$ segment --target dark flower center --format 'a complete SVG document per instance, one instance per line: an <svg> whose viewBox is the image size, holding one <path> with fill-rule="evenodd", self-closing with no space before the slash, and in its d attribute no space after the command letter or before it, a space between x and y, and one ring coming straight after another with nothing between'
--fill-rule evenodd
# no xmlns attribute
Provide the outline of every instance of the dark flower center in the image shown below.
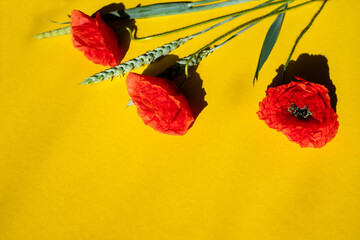
<svg viewBox="0 0 360 240"><path fill-rule="evenodd" d="M290 107L288 108L288 112L292 113L291 114L297 118L305 119L309 117L310 116L312 116L313 112L309 111L309 108L306 106L305 106L302 108L298 107L295 103L291 103Z"/></svg>

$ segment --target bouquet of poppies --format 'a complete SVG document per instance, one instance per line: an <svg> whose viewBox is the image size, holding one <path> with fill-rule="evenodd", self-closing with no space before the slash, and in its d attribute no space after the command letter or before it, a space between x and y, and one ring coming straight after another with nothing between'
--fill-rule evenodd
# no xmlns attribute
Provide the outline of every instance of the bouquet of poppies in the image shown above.
<svg viewBox="0 0 360 240"><path fill-rule="evenodd" d="M309 29L326 4L328 0L269 0L265 1L255 0L202 0L191 2L173 2L156 4L127 9L115 9L107 12L99 11L92 17L78 10L72 10L67 26L39 34L34 37L39 39L69 34L76 49L84 53L85 57L94 63L111 67L84 79L83 84L92 84L126 75L126 83L130 99L128 106L134 105L137 109L138 114L144 123L160 133L182 136L193 126L196 116L182 91L184 83L191 80L190 69L194 69L206 57L251 27L270 17L276 17L265 37L254 76L253 83L258 79L258 74L269 56L278 38L286 13L308 4L320 4L320 8L297 38L282 71L282 83L277 86L269 87L257 113L259 118L264 121L270 128L274 128L286 135L289 140L297 143L302 147L322 147L335 137L339 125L335 111L335 107L331 105L331 101L328 90L324 85L306 80L301 76L287 76L286 71L295 49L301 38ZM212 18L183 27L141 38L135 37L132 19L163 17L171 15L202 11L244 3L245 2L257 2L253 7L234 12L229 14ZM204 33L227 23L246 14L261 9L269 9L268 13L245 22L219 36L187 56L178 60L175 64L156 76L149 76L130 72L139 67L150 64L193 39L199 37ZM185 36L146 52L123 63L129 45L123 42L147 40L179 32L212 22L215 24L191 35Z"/></svg>

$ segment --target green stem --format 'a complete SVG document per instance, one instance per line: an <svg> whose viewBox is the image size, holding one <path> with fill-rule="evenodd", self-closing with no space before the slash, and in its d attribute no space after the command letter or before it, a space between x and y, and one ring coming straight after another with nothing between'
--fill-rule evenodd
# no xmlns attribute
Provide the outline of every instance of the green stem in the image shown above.
<svg viewBox="0 0 360 240"><path fill-rule="evenodd" d="M209 49L206 49L192 57L195 53L181 59L176 62L176 64L169 67L164 71L160 74L157 76L160 77L165 78L170 80L177 76L183 72L184 72L186 64L190 59L189 66L189 67L193 67L199 64L202 60L208 56L213 52L223 46L231 40L242 33L257 24L255 23L254 23L242 29L218 45L215 46ZM181 88L185 83L189 76L185 76L184 80L178 85L178 88ZM276 9L274 12L279 10L280 8Z"/></svg>
<svg viewBox="0 0 360 240"><path fill-rule="evenodd" d="M196 12L224 7L225 7L255 0L228 0L224 1L220 0L202 0L204 1L188 2L178 2L162 3L142 6L134 8L129 9L125 9L122 11L114 11L109 13L119 17L129 19L127 18L134 19L148 18L172 15Z"/></svg>
<svg viewBox="0 0 360 240"><path fill-rule="evenodd" d="M129 9L125 9L121 12L115 11L108 13L116 16L120 18L130 19L134 19L149 18L163 16L180 14L194 12L202 11L212 9L229 6L255 0L228 0L224 1L218 0L202 0L204 1L188 2L175 2L155 4L137 7ZM70 26L66 27L48 31L35 35L33 38L40 39L58 36L70 34ZM217 3L210 3L212 2L219 2Z"/></svg>
<svg viewBox="0 0 360 240"><path fill-rule="evenodd" d="M252 24L262 21L262 20L272 16L276 15L295 9L318 0L309 0L309 1L299 4L289 8L267 14L249 21L231 30L219 37L214 40L197 51L193 56L194 56L200 52L208 48L215 43L229 35L237 31L242 28L246 27ZM188 76L188 70L190 60L191 62L191 57L185 68L185 75Z"/></svg>
<svg viewBox="0 0 360 240"><path fill-rule="evenodd" d="M190 3L188 4L192 7L200 5L209 3L214 2L220 1L218 0L201 0L203 1L198 1Z"/></svg>
<svg viewBox="0 0 360 240"><path fill-rule="evenodd" d="M317 17L323 9L328 0L324 0L323 4L321 6L317 12L315 14L308 25L305 27L297 38L293 47L288 58L286 63L284 67L283 74L283 82L284 84L285 77L285 73L292 56L294 52L296 47L301 39L304 35L310 28Z"/></svg>
<svg viewBox="0 0 360 240"><path fill-rule="evenodd" d="M133 34L132 30L128 28L125 30L129 31L131 40L138 41L151 39L155 37L160 37L175 33L182 31L205 24L215 21L216 21L228 18L233 17L239 16L247 13L253 11L279 4L289 2L293 0L283 0L275 2L272 0L266 2L255 7L240 11L214 18L210 19L197 23L193 24L180 28L166 32L161 33L152 35L146 37L138 38L134 37Z"/></svg>

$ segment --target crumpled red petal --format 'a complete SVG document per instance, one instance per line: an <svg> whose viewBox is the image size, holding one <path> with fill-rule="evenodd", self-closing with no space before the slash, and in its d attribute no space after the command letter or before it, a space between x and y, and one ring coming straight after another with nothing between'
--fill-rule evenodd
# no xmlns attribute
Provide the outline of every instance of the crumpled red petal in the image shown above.
<svg viewBox="0 0 360 240"><path fill-rule="evenodd" d="M72 40L74 47L80 51L84 52L84 56L96 64L100 64L106 66L114 66L119 65L121 61L124 54L118 46L118 40L115 34L111 28L107 26L105 22L102 19L99 13L97 13L95 19L77 10L73 10L71 14L71 22L70 26L71 28Z"/></svg>
<svg viewBox="0 0 360 240"><path fill-rule="evenodd" d="M128 92L135 106L136 105L138 114L145 124L151 127L155 130L162 133L172 135L184 135L189 129L194 121L194 118L192 114L188 103L185 97L176 86L173 82L163 78L149 76L133 73L129 73L126 81Z"/></svg>
<svg viewBox="0 0 360 240"><path fill-rule="evenodd" d="M257 113L258 117L262 120L271 128L276 129L286 135L289 140L299 144L302 147L307 147L320 148L324 146L334 138L338 131L339 124L337 115L331 106L328 90L322 85L309 82L296 76L297 81L293 81L288 84L281 85L277 87L269 88L266 92L266 97L259 104L259 110ZM305 119L298 118L289 113L288 108L293 103L300 107L307 106L313 115Z"/></svg>

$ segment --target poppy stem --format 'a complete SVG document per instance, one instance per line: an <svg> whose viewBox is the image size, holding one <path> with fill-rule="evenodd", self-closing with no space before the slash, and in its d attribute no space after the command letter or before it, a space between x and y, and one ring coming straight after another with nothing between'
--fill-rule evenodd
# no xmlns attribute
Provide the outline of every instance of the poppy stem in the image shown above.
<svg viewBox="0 0 360 240"><path fill-rule="evenodd" d="M175 2L155 4L126 9L122 11L114 11L109 13L121 19L132 19L151 18L155 17L181 14L201 11L229 6L255 0L228 0L224 1L218 0L201 0L203 1L189 2ZM47 38L64 35L70 34L70 26L66 27L60 28L40 33L34 36L34 38L39 39ZM212 2L218 2L216 3L210 3Z"/></svg>
<svg viewBox="0 0 360 240"><path fill-rule="evenodd" d="M180 83L179 88L181 88L186 82L189 77L189 74L187 70L186 72L186 65L189 60L190 62L188 66L188 67L192 67L195 66L201 62L204 58L208 56L214 51L218 49L240 34L247 30L256 24L256 23L253 24L241 30L235 34L230 37L220 44L213 47L209 49L206 49L199 53L195 53L190 55L189 56L178 61L177 61L176 65L182 66L181 67L183 72L184 70L185 72L185 76L184 80ZM195 55L194 56L194 57L191 56Z"/></svg>
<svg viewBox="0 0 360 240"><path fill-rule="evenodd" d="M291 51L284 67L282 78L283 83L285 83L285 76L288 65L295 50L298 44L301 39L310 28L315 20L321 12L323 9L328 0L324 0L324 1L320 8L319 9L312 18L308 25L305 27L297 38L293 47Z"/></svg>
<svg viewBox="0 0 360 240"><path fill-rule="evenodd" d="M169 31L152 35L145 37L138 38L134 36L133 32L130 28L126 28L127 31L129 31L131 40L137 41L148 40L156 37L160 37L172 34L189 29L196 27L215 21L226 19L226 20L208 28L192 35L192 36L199 35L210 30L236 18L250 12L275 5L292 1L293 0L283 0L275 2L272 2L275 0L269 0L264 3L258 5L252 8L247 9L217 17L193 24L184 27Z"/></svg>
<svg viewBox="0 0 360 240"><path fill-rule="evenodd" d="M269 17L283 13L288 11L293 10L300 7L313 2L317 1L319 0L309 0L309 1L281 10L267 14L249 21L243 24L242 24L235 28L227 32L221 36L217 38L194 53L193 57L194 56L200 52L208 48L212 45L229 35L243 28L247 28L246 27L259 22ZM191 58L190 58L185 68L185 72L186 76L188 76L188 72L189 64L191 60Z"/></svg>
<svg viewBox="0 0 360 240"><path fill-rule="evenodd" d="M86 84L95 83L109 79L117 76L121 76L132 70L136 69L146 64L149 64L162 56L166 55L172 51L194 37L199 35L199 33L183 38L181 38L170 43L164 45L130 60L119 65L93 75L93 76L86 78L81 84ZM263 16L256 18L241 25L235 28L221 36L217 38L213 41L200 49L190 56L189 57L185 66L185 75L188 76L188 69L192 61L198 54L206 49L210 48L210 46L224 38L229 35L239 30L247 27L251 25L259 22L268 17L282 13L302 6L309 3L313 2L318 0L310 0L310 1L299 4L287 9L269 13ZM287 2L292 0L286 0L280 2Z"/></svg>
<svg viewBox="0 0 360 240"><path fill-rule="evenodd" d="M176 2L160 3L148 5L127 9L120 11L115 11L108 13L114 15L120 18L131 19L137 19L150 18L164 16L176 15L180 14L197 12L207 10L213 9L230 6L246 2L255 1L255 0L202 0L201 1L189 2Z"/></svg>

